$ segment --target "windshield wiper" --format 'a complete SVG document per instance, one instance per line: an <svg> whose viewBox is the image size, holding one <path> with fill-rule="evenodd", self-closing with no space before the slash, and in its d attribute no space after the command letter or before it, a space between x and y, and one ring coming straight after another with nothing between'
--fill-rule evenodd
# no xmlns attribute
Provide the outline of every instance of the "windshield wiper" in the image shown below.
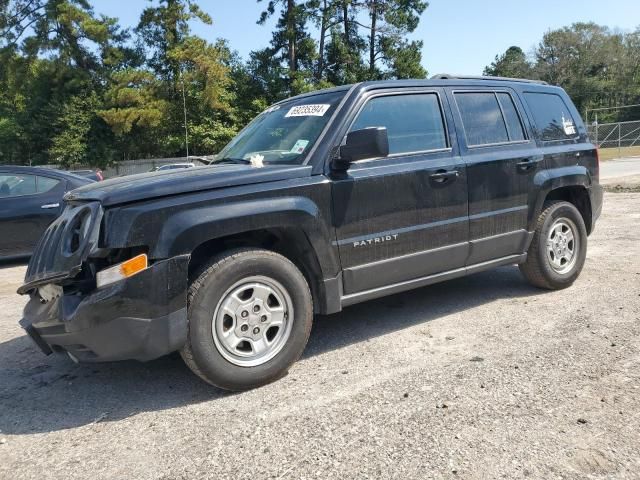
<svg viewBox="0 0 640 480"><path fill-rule="evenodd" d="M251 164L250 160L242 158L238 158L226 157L219 160L212 160L210 164L210 165L226 163L241 164Z"/></svg>

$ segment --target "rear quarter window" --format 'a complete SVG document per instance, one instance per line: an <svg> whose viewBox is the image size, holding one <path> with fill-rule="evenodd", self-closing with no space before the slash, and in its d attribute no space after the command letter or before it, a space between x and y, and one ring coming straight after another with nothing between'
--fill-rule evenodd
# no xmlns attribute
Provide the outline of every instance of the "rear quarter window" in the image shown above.
<svg viewBox="0 0 640 480"><path fill-rule="evenodd" d="M54 179L49 177L39 176L37 178L37 193L43 193L49 191L56 187L60 182L60 180Z"/></svg>
<svg viewBox="0 0 640 480"><path fill-rule="evenodd" d="M571 114L569 109L564 101L559 95L551 93L541 93L525 92L524 97L532 113L534 122L539 135L542 141L557 141L573 139L578 136L575 121Z"/></svg>

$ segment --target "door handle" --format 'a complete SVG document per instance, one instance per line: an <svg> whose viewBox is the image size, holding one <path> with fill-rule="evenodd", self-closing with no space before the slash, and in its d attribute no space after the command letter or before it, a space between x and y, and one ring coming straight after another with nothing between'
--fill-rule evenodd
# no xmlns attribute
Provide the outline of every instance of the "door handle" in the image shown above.
<svg viewBox="0 0 640 480"><path fill-rule="evenodd" d="M45 204L40 207L43 209L48 209L57 208L61 205L58 203L54 203L50 204Z"/></svg>
<svg viewBox="0 0 640 480"><path fill-rule="evenodd" d="M459 175L459 171L457 170L445 171L447 170L439 170L435 173L428 176L433 181L442 184L448 182L449 180L457 178Z"/></svg>
<svg viewBox="0 0 640 480"><path fill-rule="evenodd" d="M517 168L520 170L524 171L528 171L533 169L537 167L537 163L541 160L533 158L529 158L522 161L516 163Z"/></svg>

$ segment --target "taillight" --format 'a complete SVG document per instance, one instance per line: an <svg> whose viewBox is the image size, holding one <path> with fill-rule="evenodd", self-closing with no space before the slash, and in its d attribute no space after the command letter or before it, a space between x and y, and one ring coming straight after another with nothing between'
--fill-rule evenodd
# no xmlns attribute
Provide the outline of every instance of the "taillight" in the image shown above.
<svg viewBox="0 0 640 480"><path fill-rule="evenodd" d="M599 156L599 148L596 148L595 152L596 154L596 165L599 171L599 165L600 161Z"/></svg>

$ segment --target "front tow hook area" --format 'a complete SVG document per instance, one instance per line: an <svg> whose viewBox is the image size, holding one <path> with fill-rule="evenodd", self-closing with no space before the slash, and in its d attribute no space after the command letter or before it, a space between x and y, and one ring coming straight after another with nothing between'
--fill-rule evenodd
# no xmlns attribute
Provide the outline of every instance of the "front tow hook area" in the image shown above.
<svg viewBox="0 0 640 480"><path fill-rule="evenodd" d="M53 351L50 347L40 336L36 330L32 325L23 325L21 320L21 325L27 334L28 336L45 355L49 355L53 353Z"/></svg>

